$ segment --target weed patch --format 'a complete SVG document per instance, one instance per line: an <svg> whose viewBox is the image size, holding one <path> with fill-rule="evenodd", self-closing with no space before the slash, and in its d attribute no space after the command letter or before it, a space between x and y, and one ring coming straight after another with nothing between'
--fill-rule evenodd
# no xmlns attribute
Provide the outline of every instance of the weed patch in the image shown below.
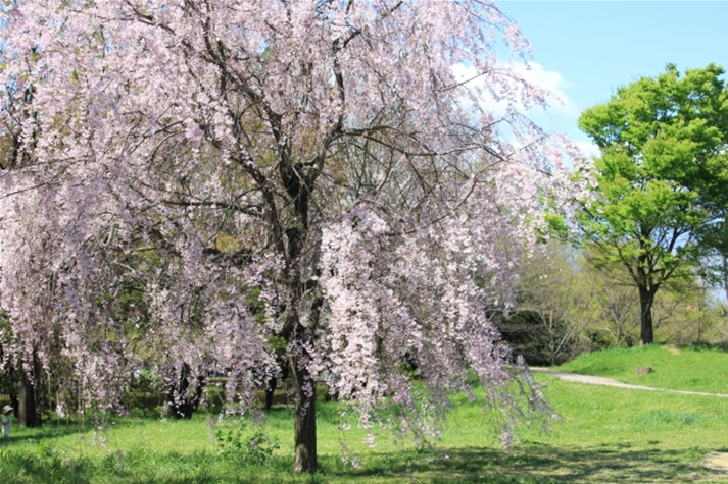
<svg viewBox="0 0 728 484"><path fill-rule="evenodd" d="M637 420L638 424L650 428L658 426L664 426L679 427L704 424L708 418L695 413L682 413L659 409L640 416Z"/></svg>
<svg viewBox="0 0 728 484"><path fill-rule="evenodd" d="M274 452L281 448L278 437L271 438L270 434L260 425L251 424L242 419L236 428L228 430L216 430L215 438L220 448L221 452L225 457L243 465L262 466L270 465Z"/></svg>

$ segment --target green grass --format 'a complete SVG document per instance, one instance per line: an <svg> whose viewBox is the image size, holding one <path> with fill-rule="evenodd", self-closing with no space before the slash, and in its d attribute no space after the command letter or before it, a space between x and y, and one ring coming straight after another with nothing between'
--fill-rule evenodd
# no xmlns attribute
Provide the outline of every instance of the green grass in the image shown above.
<svg viewBox="0 0 728 484"><path fill-rule="evenodd" d="M403 483L528 484L578 483L602 484L622 482L657 483L721 482L700 466L710 451L728 451L728 398L676 394L578 384L538 375L555 411L561 415L548 434L525 428L520 430L520 445L507 451L499 446L488 415L482 412L482 399L472 403L463 395L455 396L448 426L435 446L420 451L411 444L395 443L384 434L373 449L363 442L366 433L355 428L341 435L336 403L320 403L318 416L319 448L322 471L311 476L292 474L292 416L286 408L278 408L266 415L265 433L281 447L270 446L271 457L252 461L244 451L225 451L211 436L211 424L202 412L189 421L160 420L152 417L109 420L101 431L71 423L48 422L42 429L13 428L11 439L0 443L0 483L176 484L195 483L358 483L385 484ZM596 374L627 380L634 366L653 366L662 386L680 388L691 379L705 382L702 391L714 390L718 365L727 355L716 350L682 349L679 355L664 346L602 352L590 355L566 367L586 372L598 367ZM358 468L342 464L342 438L362 462ZM236 436L241 424L232 418L216 425L213 430ZM257 430L250 424L241 431L248 436ZM634 380L647 385L641 376Z"/></svg>
<svg viewBox="0 0 728 484"><path fill-rule="evenodd" d="M649 345L629 348L612 348L600 352L582 355L571 362L561 366L560 370L584 374L610 377L624 382L669 389L728 394L728 351L723 347L698 346L678 348L664 345ZM653 373L637 376L634 369L638 366L652 367Z"/></svg>

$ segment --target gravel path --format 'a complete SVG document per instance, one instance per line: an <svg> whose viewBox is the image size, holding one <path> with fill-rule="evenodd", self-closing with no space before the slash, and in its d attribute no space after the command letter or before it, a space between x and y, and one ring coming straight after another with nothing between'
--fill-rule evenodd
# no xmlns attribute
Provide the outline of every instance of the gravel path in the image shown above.
<svg viewBox="0 0 728 484"><path fill-rule="evenodd" d="M604 385L623 388L651 391L659 391L683 394L694 395L707 396L728 397L728 394L688 391L667 389L644 386L624 383L609 378L571 373L557 371L546 368L534 367L530 367L531 372L536 373L544 373L556 376L563 380L581 383Z"/></svg>

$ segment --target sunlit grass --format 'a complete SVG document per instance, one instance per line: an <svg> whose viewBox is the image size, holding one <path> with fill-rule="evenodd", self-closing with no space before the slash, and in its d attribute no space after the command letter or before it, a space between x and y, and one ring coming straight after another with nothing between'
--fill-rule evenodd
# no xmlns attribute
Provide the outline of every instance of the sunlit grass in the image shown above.
<svg viewBox="0 0 728 484"><path fill-rule="evenodd" d="M728 451L728 398L686 395L577 384L539 375L555 411L563 418L553 422L549 434L526 428L520 429L520 444L508 451L499 446L490 415L484 414L482 397L473 403L464 395L457 395L441 440L421 450L410 443L395 442L383 432L375 449L365 443L366 432L357 428L341 433L337 403L320 402L318 417L321 472L309 477L291 473L292 454L292 413L282 406L265 415L265 434L281 443L264 465L247 465L241 456L224 452L211 433L237 431L241 422L229 417L212 427L211 420L219 416L198 412L191 421L164 420L149 413L145 418L109 418L100 430L89 423L48 421L42 429L13 428L11 439L0 443L0 484L27 483L174 484L193 483L411 483L534 484L587 482L591 484L622 482L659 483L717 481L699 465L710 451ZM656 372L674 376L670 384L678 387L691 379L705 378L710 372L705 369L727 355L720 352L684 349L677 356L672 349L658 347L596 354L573 364L582 369L601 368L600 374L615 377L626 374L633 365L654 367ZM342 456L351 460L354 454L362 462L358 468L344 464ZM685 356L682 368L666 363L679 356ZM351 453L343 452L342 441L346 443ZM249 424L243 430L253 432L255 427Z"/></svg>
<svg viewBox="0 0 728 484"><path fill-rule="evenodd" d="M728 394L728 353L725 347L707 346L699 346L678 348L671 346L657 344L627 348L611 348L600 352L582 355L571 362L564 365L559 369L573 372L614 378L624 382L670 389ZM634 373L637 366L650 367L654 372L638 376Z"/></svg>

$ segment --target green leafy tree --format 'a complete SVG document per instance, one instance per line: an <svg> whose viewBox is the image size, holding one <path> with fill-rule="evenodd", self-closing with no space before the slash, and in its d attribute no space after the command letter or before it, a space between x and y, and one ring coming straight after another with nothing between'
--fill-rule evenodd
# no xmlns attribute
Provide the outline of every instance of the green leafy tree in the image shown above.
<svg viewBox="0 0 728 484"><path fill-rule="evenodd" d="M599 267L620 264L626 268L639 293L640 309L640 341L645 344L653 342L652 308L656 293L666 281L693 277L707 247L699 241L706 228L716 224L720 216L717 193L727 191L716 185L715 173L726 166L726 142L728 134L728 97L721 67L711 64L705 68L688 70L682 76L674 65L668 65L665 72L657 77L646 77L618 90L609 102L586 110L580 117L579 124L599 148L602 156L595 160L596 201L584 210L582 220L583 236L593 253L592 262Z"/></svg>

